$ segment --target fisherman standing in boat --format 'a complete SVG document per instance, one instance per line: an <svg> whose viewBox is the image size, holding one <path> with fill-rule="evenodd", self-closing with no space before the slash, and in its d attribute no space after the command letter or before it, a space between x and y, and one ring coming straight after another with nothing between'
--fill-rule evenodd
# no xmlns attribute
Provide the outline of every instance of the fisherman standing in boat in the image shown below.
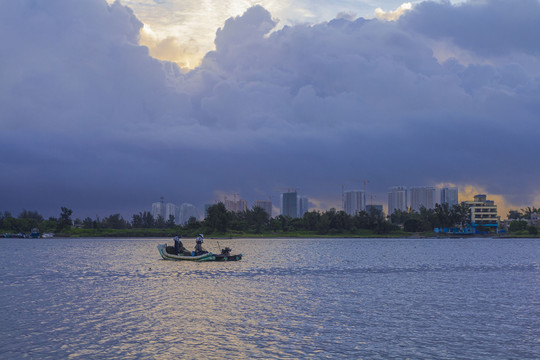
<svg viewBox="0 0 540 360"><path fill-rule="evenodd" d="M176 236L174 237L175 249L175 254L177 255L179 254L180 246L180 242L181 244L179 237L180 236Z"/></svg>
<svg viewBox="0 0 540 360"><path fill-rule="evenodd" d="M204 240L203 234L198 234L200 235L196 238L195 255L199 255L206 252L204 250L202 247L202 244Z"/></svg>

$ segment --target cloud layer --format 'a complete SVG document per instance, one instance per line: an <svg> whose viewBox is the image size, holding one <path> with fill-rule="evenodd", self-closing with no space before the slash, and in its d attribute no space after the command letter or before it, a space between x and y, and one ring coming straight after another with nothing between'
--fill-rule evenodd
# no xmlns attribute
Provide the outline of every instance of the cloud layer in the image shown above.
<svg viewBox="0 0 540 360"><path fill-rule="evenodd" d="M93 0L22 1L0 3L0 30L7 35L0 58L0 109L1 141L0 210L36 209L54 214L62 206L72 207L77 217L142 212L161 196L173 203L190 202L198 205L212 200L216 192L236 192L248 200L263 199L292 187L327 206L340 206L340 183L360 188L359 179L369 179L369 191L377 194L376 202L384 204L386 187L397 185L429 185L446 182L477 185L516 204L530 204L538 194L540 156L536 146L540 130L540 46L533 30L539 26L540 2L532 0L471 2L460 5L429 2L418 4L395 21L337 19L320 24L287 26L274 32L277 21L261 6L252 7L241 16L229 18L216 34L216 50L207 54L198 68L183 74L174 63L155 60L138 42L142 24L126 6Z"/></svg>

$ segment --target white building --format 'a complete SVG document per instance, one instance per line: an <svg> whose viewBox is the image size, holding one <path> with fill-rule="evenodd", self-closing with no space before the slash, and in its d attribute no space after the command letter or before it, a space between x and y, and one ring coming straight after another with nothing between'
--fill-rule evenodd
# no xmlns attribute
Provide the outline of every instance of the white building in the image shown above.
<svg viewBox="0 0 540 360"><path fill-rule="evenodd" d="M435 199L436 189L433 187L427 187L411 187L409 191L410 203L410 208L418 212L423 206L427 209L434 209L436 201Z"/></svg>
<svg viewBox="0 0 540 360"><path fill-rule="evenodd" d="M227 211L236 212L243 212L247 210L247 203L246 201L241 199L237 200L229 200L225 197L224 204Z"/></svg>
<svg viewBox="0 0 540 360"><path fill-rule="evenodd" d="M440 191L440 204L445 204L446 202L450 208L459 203L458 198L458 188L456 187L442 187Z"/></svg>
<svg viewBox="0 0 540 360"><path fill-rule="evenodd" d="M474 227L488 227L497 228L499 223L499 219L497 213L497 205L491 200L487 200L487 196L483 194L479 194L474 196L474 201L466 201L463 203L470 207L471 215L471 225Z"/></svg>
<svg viewBox="0 0 540 360"><path fill-rule="evenodd" d="M165 221L165 206L163 202L164 201L162 201L158 202L152 203L152 215L154 219L155 220L156 220L161 216Z"/></svg>
<svg viewBox="0 0 540 360"><path fill-rule="evenodd" d="M407 211L408 205L408 191L407 187L403 186L396 186L398 187L393 187L389 189L388 194L388 214L390 215L396 210Z"/></svg>
<svg viewBox="0 0 540 360"><path fill-rule="evenodd" d="M305 213L306 213L309 211L308 198L306 197L300 197L298 200L298 217L303 217Z"/></svg>
<svg viewBox="0 0 540 360"><path fill-rule="evenodd" d="M195 206L191 204L187 203L183 203L180 207L180 213L179 217L180 219L179 221L181 225L185 225L189 220L192 217L197 218L195 219L199 220L199 215L197 210Z"/></svg>
<svg viewBox="0 0 540 360"><path fill-rule="evenodd" d="M272 215L272 202L268 200L256 200L253 207L259 207L263 209L268 213L269 217L273 216Z"/></svg>
<svg viewBox="0 0 540 360"><path fill-rule="evenodd" d="M174 221L175 224L179 224L179 207L176 205L172 203L167 203L165 206L165 214L164 218L165 222L168 222L171 215L173 217Z"/></svg>
<svg viewBox="0 0 540 360"><path fill-rule="evenodd" d="M349 215L353 216L366 209L365 198L365 194L363 191L354 190L350 191L346 191L344 194L344 211Z"/></svg>

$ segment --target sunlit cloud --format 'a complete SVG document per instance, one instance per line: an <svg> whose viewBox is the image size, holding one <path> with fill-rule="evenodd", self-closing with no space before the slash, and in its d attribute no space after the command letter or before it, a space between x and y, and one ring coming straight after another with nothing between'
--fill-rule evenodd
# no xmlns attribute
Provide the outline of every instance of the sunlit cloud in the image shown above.
<svg viewBox="0 0 540 360"><path fill-rule="evenodd" d="M383 9L379 8L375 9L375 17L380 20L393 21L397 20L400 17L408 11L412 10L412 3L409 2L401 4L398 8L393 11L391 11L385 12Z"/></svg>
<svg viewBox="0 0 540 360"><path fill-rule="evenodd" d="M164 38L160 38L152 31L148 25L145 25L141 31L140 36L140 44L149 48L150 55L155 58L162 60L172 61L176 63L182 68L193 68L200 65L201 53L200 44L194 39L185 39L181 42L177 37L172 36L168 36Z"/></svg>

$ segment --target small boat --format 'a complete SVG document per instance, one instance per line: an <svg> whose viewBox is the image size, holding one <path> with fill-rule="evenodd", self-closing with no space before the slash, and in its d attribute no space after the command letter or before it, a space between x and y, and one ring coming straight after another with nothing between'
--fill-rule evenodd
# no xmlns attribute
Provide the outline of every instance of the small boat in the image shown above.
<svg viewBox="0 0 540 360"><path fill-rule="evenodd" d="M205 261L236 261L241 260L243 254L231 255L230 253L231 249L227 248L223 249L221 254L214 254L210 252L198 255L195 255L195 253L184 252L180 254L175 254L175 250L174 246L167 246L167 244L161 244L157 246L157 247L161 256L165 260L190 261L200 262Z"/></svg>

